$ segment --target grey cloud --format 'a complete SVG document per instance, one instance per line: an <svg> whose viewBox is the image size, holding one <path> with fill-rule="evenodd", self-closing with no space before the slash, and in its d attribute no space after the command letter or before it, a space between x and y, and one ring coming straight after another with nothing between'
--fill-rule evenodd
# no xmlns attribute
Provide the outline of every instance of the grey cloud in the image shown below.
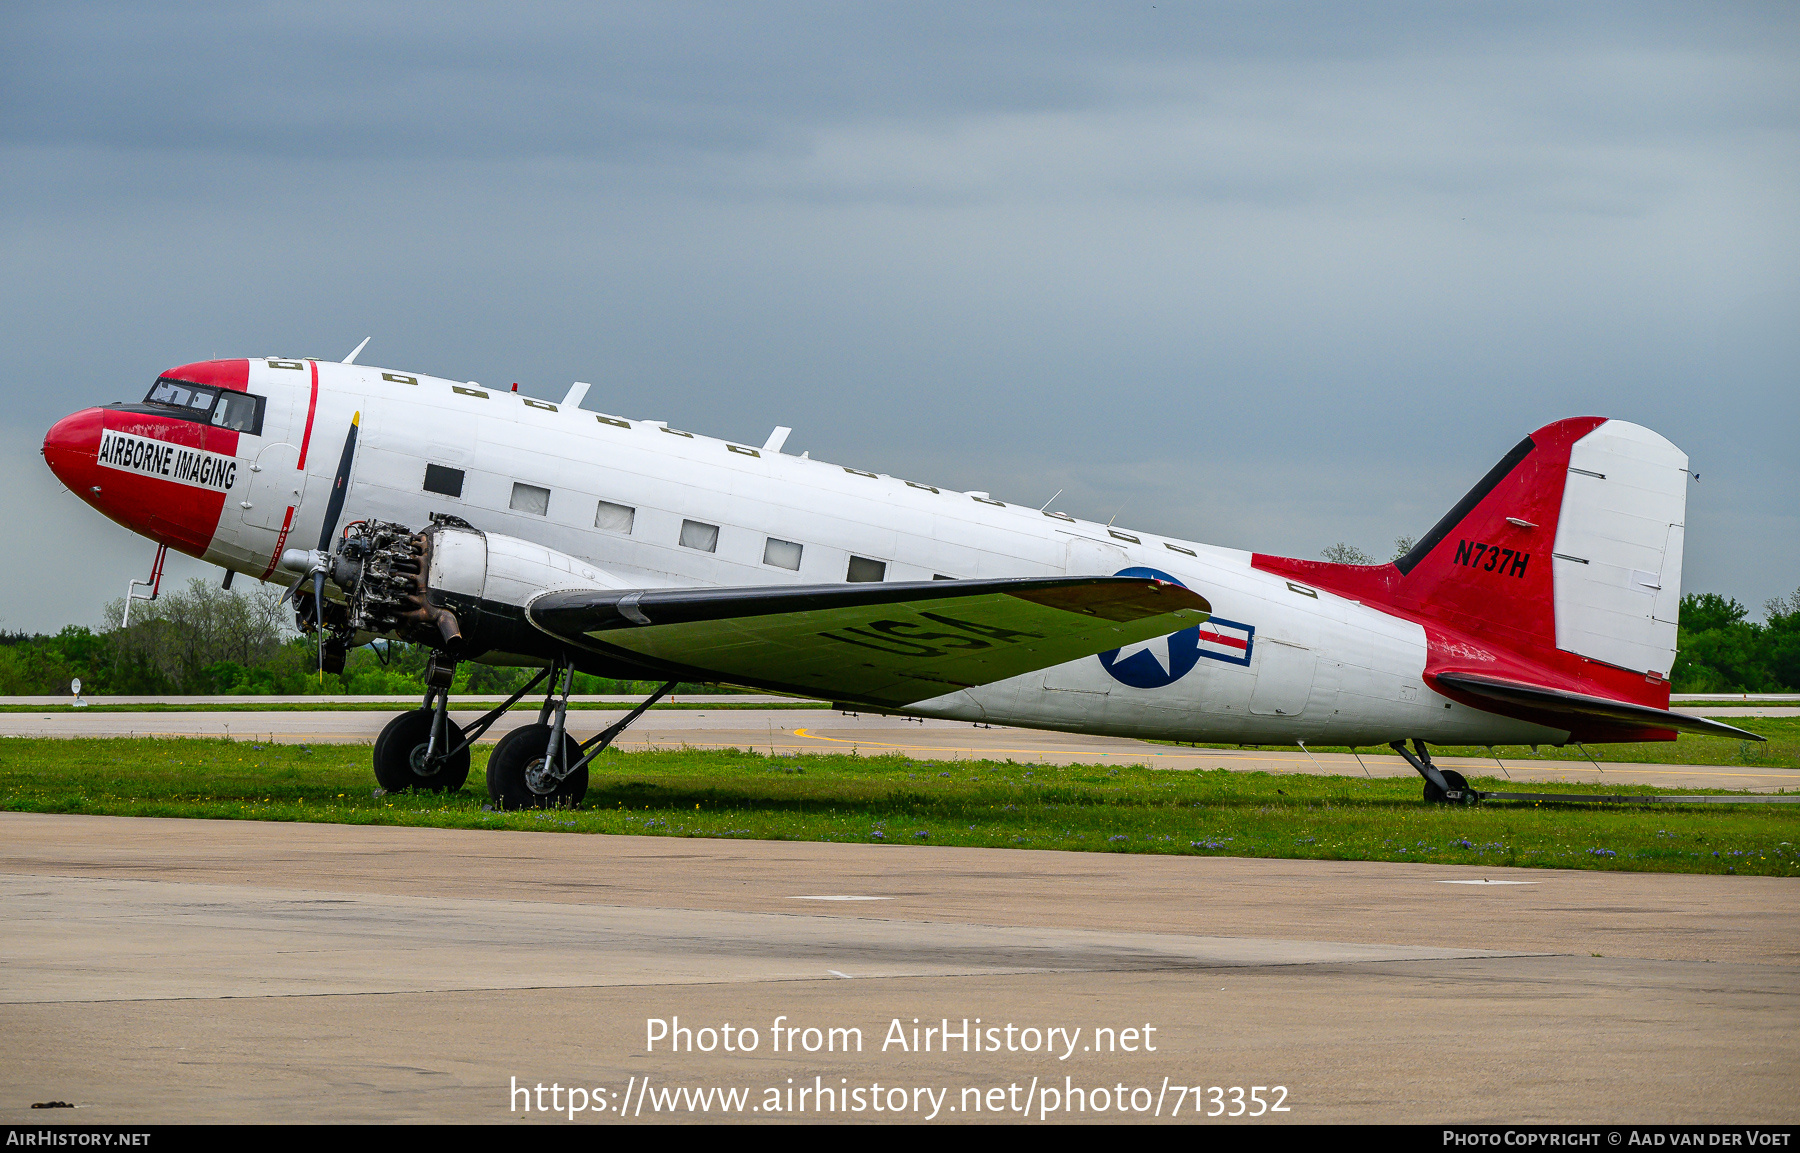
<svg viewBox="0 0 1800 1153"><path fill-rule="evenodd" d="M366 362L559 394L572 378L595 381L590 406L758 442L776 422L796 426L791 450L1037 504L1061 487L1067 511L1226 544L1307 555L1340 538L1374 551L1429 524L1522 433L1561 416L1602 412L1656 427L1695 456L1688 582L1756 603L1793 587L1800 551L1793 515L1800 212L1792 7L1612 5L806 6L11 6L0 15L0 368L10 489L57 510L35 448L50 422L75 407L138 393L159 368L213 355L342 354L373 333ZM57 542L48 525L95 515L3 510L9 538L48 542L37 583L0 582L6 628L85 620L149 552L103 521Z"/></svg>
<svg viewBox="0 0 1800 1153"><path fill-rule="evenodd" d="M1170 83L1191 91L1182 67L1326 70L1379 62L1402 73L1454 45L1459 53L1509 66L1550 116L1565 118L1572 98L1588 102L1587 114L1630 126L1659 111L1709 124L1708 102L1677 88L1663 97L1632 83L1586 86L1557 67L1592 68L1595 47L1614 48L1626 59L1647 49L1780 62L1790 59L1796 30L1778 7L1727 9L1702 22L1678 7L1526 5L1209 5L1205 6L720 4L358 5L9 4L0 63L0 138L20 143L214 151L283 157L559 155L632 159L690 152L798 148L812 129L858 121L939 121L976 115L1107 108L1158 98ZM1773 109L1792 87L1755 77L1723 99L1729 117L1746 103ZM1623 106L1621 91L1650 105Z"/></svg>

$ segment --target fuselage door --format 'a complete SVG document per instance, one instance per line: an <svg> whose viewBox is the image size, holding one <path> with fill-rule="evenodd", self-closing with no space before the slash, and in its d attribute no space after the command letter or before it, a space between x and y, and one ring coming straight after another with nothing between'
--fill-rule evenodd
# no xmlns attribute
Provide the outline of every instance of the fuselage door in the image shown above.
<svg viewBox="0 0 1800 1153"><path fill-rule="evenodd" d="M289 522L290 509L299 508L305 490L307 474L298 467L299 448L292 444L282 442L264 446L250 469L249 482L242 490L239 500L243 520L248 526L279 530Z"/></svg>

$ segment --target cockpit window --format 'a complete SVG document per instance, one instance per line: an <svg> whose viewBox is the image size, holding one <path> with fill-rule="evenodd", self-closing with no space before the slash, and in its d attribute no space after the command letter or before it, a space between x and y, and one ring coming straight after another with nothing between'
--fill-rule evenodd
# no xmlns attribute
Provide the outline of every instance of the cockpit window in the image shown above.
<svg viewBox="0 0 1800 1153"><path fill-rule="evenodd" d="M211 423L217 426L253 434L260 433L261 421L261 398L251 395L228 392L222 394L212 414Z"/></svg>
<svg viewBox="0 0 1800 1153"><path fill-rule="evenodd" d="M255 435L261 435L263 419L264 398L253 394L239 393L167 378L157 378L145 399L145 403L168 409L169 415Z"/></svg>
<svg viewBox="0 0 1800 1153"><path fill-rule="evenodd" d="M164 405L183 410L183 415L203 418L211 410L217 395L213 389L160 377L153 385L146 399L147 403Z"/></svg>

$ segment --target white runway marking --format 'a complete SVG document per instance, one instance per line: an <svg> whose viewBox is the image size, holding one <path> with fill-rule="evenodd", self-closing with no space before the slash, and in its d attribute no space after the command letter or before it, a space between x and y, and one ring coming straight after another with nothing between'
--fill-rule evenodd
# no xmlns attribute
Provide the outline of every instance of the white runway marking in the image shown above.
<svg viewBox="0 0 1800 1153"><path fill-rule="evenodd" d="M788 899L818 900L829 901L868 901L889 900L896 899L888 896L838 895L808 895L804 896L793 896Z"/></svg>
<svg viewBox="0 0 1800 1153"><path fill-rule="evenodd" d="M1536 881L1502 880L1474 879L1435 879L1433 883L1471 885L1535 885L1541 883Z"/></svg>

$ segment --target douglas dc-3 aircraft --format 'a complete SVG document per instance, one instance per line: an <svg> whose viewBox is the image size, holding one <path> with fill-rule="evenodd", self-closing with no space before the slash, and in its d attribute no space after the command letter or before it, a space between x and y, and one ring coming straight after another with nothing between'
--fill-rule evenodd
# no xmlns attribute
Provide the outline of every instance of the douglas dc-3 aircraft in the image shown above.
<svg viewBox="0 0 1800 1153"><path fill-rule="evenodd" d="M1223 549L781 452L785 427L758 447L581 408L585 383L555 403L504 390L346 362L266 357L188 363L159 375L142 401L81 410L51 428L42 452L61 482L109 518L172 549L256 578L291 583L301 629L319 635L324 669L341 669L347 648L379 636L431 646L425 704L390 721L374 746L375 776L385 789L458 790L469 772L469 748L506 706L464 730L448 718L448 687L459 660L542 669L513 700L546 683L539 723L509 732L491 752L487 788L499 807L576 805L586 792L589 761L676 681L718 681L898 714L1180 741L1392 745L1422 775L1427 800L1469 800L1465 779L1432 763L1428 745L1673 740L1678 729L1760 737L1667 709L1680 586L1688 458L1663 437L1635 424L1589 416L1555 421L1521 441L1401 559L1359 567ZM582 744L565 731L572 671L668 683L624 719Z"/></svg>

